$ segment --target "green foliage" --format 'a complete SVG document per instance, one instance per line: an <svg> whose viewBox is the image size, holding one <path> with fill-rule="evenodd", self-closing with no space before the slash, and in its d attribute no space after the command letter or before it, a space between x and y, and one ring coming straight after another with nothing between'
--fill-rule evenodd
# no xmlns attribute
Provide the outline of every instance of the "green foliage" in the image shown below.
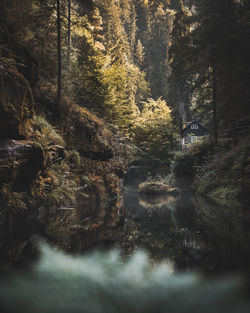
<svg viewBox="0 0 250 313"><path fill-rule="evenodd" d="M172 171L177 179L180 178L184 178L190 180L191 182L194 176L194 166L195 164L193 156L187 152L183 152L181 151L176 153L175 154L174 159L172 164L171 167Z"/></svg>
<svg viewBox="0 0 250 313"><path fill-rule="evenodd" d="M243 142L235 146L227 147L221 146L217 152L217 153L209 155L200 165L196 167L196 174L193 185L198 194L209 195L216 197L226 198L230 199L242 196L247 196L249 192L250 186L249 176L250 170L250 161L249 157L250 149L249 139L247 137Z"/></svg>
<svg viewBox="0 0 250 313"><path fill-rule="evenodd" d="M45 207L54 208L62 206L70 206L75 205L76 193L76 187L79 186L79 181L77 177L71 173L70 175L70 179L67 179L65 172L70 173L70 168L68 164L63 160L60 165L55 163L51 168L44 173L44 177L40 177L39 183L40 185L39 189L35 188L43 193L43 198L45 202Z"/></svg>
<svg viewBox="0 0 250 313"><path fill-rule="evenodd" d="M249 71L242 70L250 67L249 58L245 56L250 53L250 48L247 37L249 34L249 29L243 21L245 17L249 14L249 8L246 1L240 3L230 0L223 0L217 1L207 0L197 1L197 13L194 17L194 21L198 27L195 27L192 34L192 40L194 48L192 53L193 57L193 88L194 94L193 101L195 114L207 121L207 123L211 123L211 114L213 101L216 100L217 122L219 131L223 131L226 127L233 127L236 125L244 125L249 115L249 97L246 92L249 88Z"/></svg>
<svg viewBox="0 0 250 313"><path fill-rule="evenodd" d="M212 152L212 146L211 142L207 140L202 140L204 141L199 141L192 144L188 150L183 151L179 151L175 153L173 161L171 165L171 170L174 174L177 179L184 179L187 183L191 184L196 174L197 168L199 166L203 166L204 163L210 152Z"/></svg>
<svg viewBox="0 0 250 313"><path fill-rule="evenodd" d="M35 134L35 138L38 143L44 148L45 148L49 145L47 144L60 145L64 147L65 143L63 139L58 133L55 129L44 117L35 114L34 118L35 126L34 128L36 129Z"/></svg>
<svg viewBox="0 0 250 313"><path fill-rule="evenodd" d="M8 212L8 214L13 215L21 213L23 213L28 210L32 209L33 207L37 205L35 199L30 198L29 194L25 192L17 192L12 190L12 188L11 184L3 184L0 188L0 197L3 205Z"/></svg>
<svg viewBox="0 0 250 313"><path fill-rule="evenodd" d="M176 14L173 26L172 35L172 42L169 53L171 69L171 75L169 79L169 83L170 85L168 94L170 103L173 107L174 116L176 121L186 122L190 118L189 114L190 98L190 86L189 86L192 74L190 72L192 64L190 58L191 48L192 44L190 38L191 27L190 20L190 12L182 6Z"/></svg>
<svg viewBox="0 0 250 313"><path fill-rule="evenodd" d="M74 165L78 168L80 168L81 164L81 158L79 152L75 150L72 150L67 153L66 159L69 163Z"/></svg>
<svg viewBox="0 0 250 313"><path fill-rule="evenodd" d="M138 115L134 121L132 129L133 137L134 142L143 150L149 153L163 157L169 154L169 150L174 148L176 141L175 135L176 135L174 126L172 122L171 110L167 105L165 101L161 99L156 100L149 98L147 102L143 102L143 106L142 110Z"/></svg>
<svg viewBox="0 0 250 313"><path fill-rule="evenodd" d="M102 107L106 97L108 91L104 81L105 79L102 70L104 63L104 58L100 55L97 54L93 48L93 46L89 45L89 51L82 49L81 52L84 51L83 57L78 57L78 63L72 64L71 70L73 74L72 85L72 92L74 100L80 105L93 109L97 112L102 112Z"/></svg>

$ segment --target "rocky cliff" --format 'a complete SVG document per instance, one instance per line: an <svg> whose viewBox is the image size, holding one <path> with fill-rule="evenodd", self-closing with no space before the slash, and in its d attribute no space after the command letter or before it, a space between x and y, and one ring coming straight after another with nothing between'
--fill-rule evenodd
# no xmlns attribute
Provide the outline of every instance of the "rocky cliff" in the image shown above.
<svg viewBox="0 0 250 313"><path fill-rule="evenodd" d="M122 200L120 196L123 180L123 175L130 157L124 145L115 140L112 134L102 121L84 108L75 104L68 97L63 96L60 114L63 118L58 122L58 113L56 103L56 87L42 80L36 82L29 73L34 73L34 68L29 69L30 64L21 64L18 50L13 49L17 44L13 43L13 38L7 43L1 28L0 42L2 46L0 61L0 205L1 253L9 254L8 244L15 241L12 236L12 231L18 221L28 219L33 223L39 223L39 234L42 226L44 236L68 248L72 246L76 237L81 238L81 248L88 247L90 241L110 240L114 233L112 230L123 223L122 211ZM27 233L15 231L15 236L23 236L22 244L14 245L11 249L16 259L27 246L30 236L38 231L31 227L32 231ZM23 62L30 60L27 56L21 60Z"/></svg>

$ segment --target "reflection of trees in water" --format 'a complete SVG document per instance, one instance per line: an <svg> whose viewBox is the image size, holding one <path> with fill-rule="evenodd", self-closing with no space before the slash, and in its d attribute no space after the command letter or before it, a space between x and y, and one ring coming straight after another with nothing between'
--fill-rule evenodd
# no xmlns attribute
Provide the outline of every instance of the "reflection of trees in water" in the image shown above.
<svg viewBox="0 0 250 313"><path fill-rule="evenodd" d="M188 255L188 250L195 249L200 246L196 243L197 235L194 230L194 210L192 202L190 198L184 199L182 194L180 197L175 197L168 195L150 195L140 194L138 198L136 198L134 193L131 199L125 199L125 205L129 205L128 210L131 214L132 218L136 218L137 229L136 236L132 236L134 241L134 245L145 248L149 251L154 259L167 258L173 260L178 267L183 268L187 268L186 256ZM138 203L135 202L137 199Z"/></svg>
<svg viewBox="0 0 250 313"><path fill-rule="evenodd" d="M189 194L183 194L177 199L165 195L157 196L150 196L140 195L138 199L134 194L132 201L125 200L125 205L129 204L128 211L134 213L130 215L135 218L138 230L136 234L135 242L135 246L141 246L151 251L154 258L169 258L174 261L177 267L182 269L186 269L194 266L209 272L223 270L239 269L250 264L250 249L249 245L250 239L250 213L241 209L241 204L237 203L221 201L214 201L204 198L195 197Z"/></svg>
<svg viewBox="0 0 250 313"><path fill-rule="evenodd" d="M146 215L153 220L156 225L163 223L165 228L167 224L169 226L167 227L174 226L175 229L179 228L178 227L178 222L175 211L178 198L174 196L170 195L155 195L139 194L139 198L138 198L140 206L142 206L145 210Z"/></svg>
<svg viewBox="0 0 250 313"><path fill-rule="evenodd" d="M33 248L32 241L33 243L33 235L39 234L43 235L45 230L44 229L44 225L30 214L30 216L25 218L23 214L17 214L13 216L7 212L1 215L0 224L0 231L1 235L0 240L0 268L3 269L7 266L14 265L19 262L19 263L23 263L24 255L30 258L36 256L36 252Z"/></svg>
<svg viewBox="0 0 250 313"><path fill-rule="evenodd" d="M239 270L244 267L250 268L250 248L249 244L250 240L250 211L244 209L244 205L237 201L219 200L214 200L201 198L197 198L197 223L201 225L203 234L206 242L208 253L208 262L214 266L214 268L222 270Z"/></svg>
<svg viewBox="0 0 250 313"><path fill-rule="evenodd" d="M127 198L124 205L128 207L128 211L132 212L132 217L134 216L138 217L140 215L141 218L146 218L146 216L153 218L169 218L173 222L175 226L179 228L184 227L191 227L195 222L195 215L194 204L191 197L180 195L182 196L164 195L157 195L135 194L130 201Z"/></svg>
<svg viewBox="0 0 250 313"><path fill-rule="evenodd" d="M0 263L7 264L12 264L21 260L29 258L32 253L33 234L40 235L60 248L73 252L80 252L91 246L93 246L99 242L108 241L113 242L120 239L123 235L125 224L125 215L123 201L122 197L111 202L103 201L94 201L88 200L79 202L77 208L68 208L66 207L52 210L44 208L44 212L38 216L21 215L15 217L1 216L0 223Z"/></svg>
<svg viewBox="0 0 250 313"><path fill-rule="evenodd" d="M110 202L104 201L93 201L88 199L84 201L80 201L76 209L69 212L63 212L64 217L59 217L60 212L55 212L56 218L56 222L50 223L50 232L47 232L48 236L55 238L56 242L60 244L60 246L67 245L75 252L80 252L85 249L98 243L98 241L111 241L123 234L124 219L125 211L124 213L123 198L118 199Z"/></svg>
<svg viewBox="0 0 250 313"><path fill-rule="evenodd" d="M130 195L125 195L125 206L122 198L109 203L102 201L85 201L79 202L78 207L74 209L65 208L60 210L47 210L42 219L35 217L19 217L11 220L6 216L1 216L0 223L1 237L0 246L1 262L6 262L12 263L30 255L32 251L31 239L33 234L41 234L50 241L63 248L75 252L80 252L91 246L95 246L99 242L107 241L124 243L131 246L131 248L141 246L147 249L155 259L166 258L173 260L178 268L185 269L193 266L210 271L221 270L241 269L243 267L249 267L250 261L250 214L248 210L242 210L241 205L236 202L214 201L202 198L197 198L183 194L177 199L171 196L138 196L137 192ZM127 220L127 215L132 217Z"/></svg>
<svg viewBox="0 0 250 313"><path fill-rule="evenodd" d="M167 209L174 210L175 208L175 204L178 198L171 195L155 195L139 194L139 203L142 207L154 210L154 209L161 208L165 206Z"/></svg>

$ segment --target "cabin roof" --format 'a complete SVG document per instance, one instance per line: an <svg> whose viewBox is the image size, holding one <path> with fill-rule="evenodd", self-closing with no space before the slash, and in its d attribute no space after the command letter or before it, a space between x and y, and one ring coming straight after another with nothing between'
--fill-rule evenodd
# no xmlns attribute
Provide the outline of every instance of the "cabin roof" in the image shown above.
<svg viewBox="0 0 250 313"><path fill-rule="evenodd" d="M181 136L183 137L188 130L191 129L191 125L194 124L198 124L200 129L205 133L208 132L206 128L201 125L200 123L195 120L191 122L186 126L186 127L181 130ZM192 131L194 131L193 129Z"/></svg>

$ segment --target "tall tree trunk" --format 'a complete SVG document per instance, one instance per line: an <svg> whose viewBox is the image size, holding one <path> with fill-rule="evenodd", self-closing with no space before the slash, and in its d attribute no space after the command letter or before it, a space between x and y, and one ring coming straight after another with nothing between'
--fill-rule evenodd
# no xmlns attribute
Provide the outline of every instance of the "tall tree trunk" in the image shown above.
<svg viewBox="0 0 250 313"><path fill-rule="evenodd" d="M41 20L42 28L42 32L41 47L41 63L40 70L42 69L43 72L45 72L45 68L44 70L45 64L45 31L46 33L45 26L45 0L42 0L41 3L42 16L41 14L42 22Z"/></svg>
<svg viewBox="0 0 250 313"><path fill-rule="evenodd" d="M60 4L60 0L57 0L57 44L58 64L58 77L57 95L57 99L58 113L60 116L61 102L61 83L62 69L61 44L61 19Z"/></svg>
<svg viewBox="0 0 250 313"><path fill-rule="evenodd" d="M70 60L71 44L71 0L68 0L68 39L67 46L68 44L67 49L67 65L69 68L70 64Z"/></svg>
<svg viewBox="0 0 250 313"><path fill-rule="evenodd" d="M214 67L213 66L212 79L212 94L213 112L213 137L214 143L217 147L218 141L218 137L217 120L217 93L216 76L216 71Z"/></svg>
<svg viewBox="0 0 250 313"><path fill-rule="evenodd" d="M179 7L182 12L183 12L184 8L183 0L179 0Z"/></svg>

